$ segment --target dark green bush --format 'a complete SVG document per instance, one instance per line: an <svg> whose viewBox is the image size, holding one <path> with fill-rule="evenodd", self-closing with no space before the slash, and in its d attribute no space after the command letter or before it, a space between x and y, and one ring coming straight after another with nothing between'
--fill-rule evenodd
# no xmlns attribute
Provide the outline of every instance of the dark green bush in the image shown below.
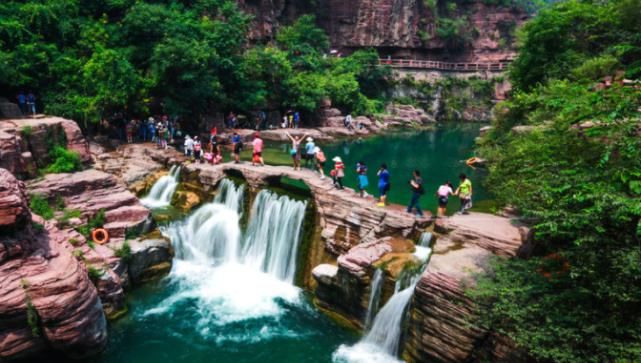
<svg viewBox="0 0 641 363"><path fill-rule="evenodd" d="M32 212L42 217L46 220L53 218L54 214L54 211L49 204L49 202L44 196L37 194L31 194L30 197L30 204L29 206Z"/></svg>
<svg viewBox="0 0 641 363"><path fill-rule="evenodd" d="M82 162L79 155L76 151L68 150L63 147L59 146L55 146L50 154L53 161L50 165L45 168L46 173L68 173L80 170L82 169Z"/></svg>

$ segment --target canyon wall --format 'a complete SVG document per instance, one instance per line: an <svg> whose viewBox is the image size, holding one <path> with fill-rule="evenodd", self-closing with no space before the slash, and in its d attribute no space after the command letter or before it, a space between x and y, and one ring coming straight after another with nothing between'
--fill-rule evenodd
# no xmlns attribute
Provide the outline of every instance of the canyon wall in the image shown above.
<svg viewBox="0 0 641 363"><path fill-rule="evenodd" d="M493 62L510 59L514 56L513 43L513 28L528 17L524 11L515 8L487 5L481 0L465 2L456 2L456 9L449 8L446 2L438 0L432 8L428 1L414 0L298 0L294 1L276 0L238 0L242 9L255 17L250 30L250 37L256 41L267 41L273 38L279 27L290 23L299 16L307 13L316 15L318 25L326 31L330 38L332 47L341 52L350 52L357 49L372 47L377 49L382 57L428 59L474 62ZM469 31L467 39L459 44L452 44L452 38L445 38L439 35L439 24L445 16L452 19L465 19L465 26L459 27L464 31Z"/></svg>

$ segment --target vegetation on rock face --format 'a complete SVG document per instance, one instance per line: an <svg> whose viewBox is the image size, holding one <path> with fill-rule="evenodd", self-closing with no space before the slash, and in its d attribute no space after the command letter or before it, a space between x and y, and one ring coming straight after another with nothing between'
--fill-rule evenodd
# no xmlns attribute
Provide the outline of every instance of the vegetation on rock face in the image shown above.
<svg viewBox="0 0 641 363"><path fill-rule="evenodd" d="M336 100L338 105L363 113L381 108L374 98L380 97L381 82L388 73L385 68L373 67L378 61L376 53L364 51L352 56L339 59L324 56L329 47L328 37L315 24L313 16L303 16L290 26L281 28L274 43L252 47L245 42L250 20L232 0L90 1L73 0L25 1L9 0L0 4L0 87L8 90L29 89L38 90L46 112L85 121L96 122L119 111L138 116L150 111L161 111L195 120L207 111L231 109L250 111L263 108L293 107L305 111L313 111L327 95Z"/></svg>
<svg viewBox="0 0 641 363"><path fill-rule="evenodd" d="M82 168L82 162L79 153L75 151L66 149L66 148L59 146L55 146L50 155L53 161L51 164L44 169L48 173L69 173L83 169Z"/></svg>
<svg viewBox="0 0 641 363"><path fill-rule="evenodd" d="M481 153L489 160L490 171L487 183L502 203L515 206L532 224L535 232L534 257L527 259L495 260L491 274L480 278L478 288L471 293L488 306L485 316L488 325L511 338L537 360L565 362L641 361L641 247L641 114L641 92L634 87L614 82L612 86L598 85L600 78L620 68L629 77L639 77L637 61L641 51L641 3L634 0L616 0L607 2L577 1L561 2L542 12L527 24L520 35L522 48L511 72L517 90L511 99L497 106L493 131L481 141ZM530 125L516 130L511 130L518 125Z"/></svg>
<svg viewBox="0 0 641 363"><path fill-rule="evenodd" d="M49 201L46 198L39 194L31 194L30 197L30 202L29 206L32 212L42 217L46 220L53 218L54 214L53 208L49 205Z"/></svg>

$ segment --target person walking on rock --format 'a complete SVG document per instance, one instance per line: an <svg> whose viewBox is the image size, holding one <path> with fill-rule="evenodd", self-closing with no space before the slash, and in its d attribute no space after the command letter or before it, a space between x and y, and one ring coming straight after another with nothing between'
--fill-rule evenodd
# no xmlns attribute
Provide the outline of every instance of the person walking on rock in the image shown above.
<svg viewBox="0 0 641 363"><path fill-rule="evenodd" d="M195 136L194 139L194 156L196 160L202 162L201 158L202 156L202 146L198 136Z"/></svg>
<svg viewBox="0 0 641 363"><path fill-rule="evenodd" d="M310 164L314 162L315 153L315 149L316 147L314 141L312 137L307 137L307 142L305 146L305 155L304 157L306 162L305 163L305 167L309 167Z"/></svg>
<svg viewBox="0 0 641 363"><path fill-rule="evenodd" d="M316 146L315 149L315 155L316 163L317 171L318 169L320 175L320 179L324 179L325 178L324 171L323 169L326 161L326 158L324 153L321 149L320 147Z"/></svg>
<svg viewBox="0 0 641 363"><path fill-rule="evenodd" d="M288 132L286 132L286 134L290 139L292 143L292 147L290 151L290 155L292 156L294 166L294 170L300 170L300 164L301 154L300 145L302 141L307 135L308 134L306 134L301 137L297 136L293 136Z"/></svg>
<svg viewBox="0 0 641 363"><path fill-rule="evenodd" d="M379 202L377 205L383 207L386 205L386 200L387 194L391 188L390 179L390 174L387 168L386 164L382 164L377 174L379 180L378 184L379 192L380 197Z"/></svg>
<svg viewBox="0 0 641 363"><path fill-rule="evenodd" d="M263 145L264 145L263 141L260 137L260 135L257 131L254 136L254 139L252 143L253 147L252 165L254 165L259 162L261 166L264 166L264 161L262 157Z"/></svg>
<svg viewBox="0 0 641 363"><path fill-rule="evenodd" d="M438 204L437 217L445 216L448 202L449 196L454 194L452 185L448 180L448 182L440 186L437 191Z"/></svg>
<svg viewBox="0 0 641 363"><path fill-rule="evenodd" d="M16 98L18 102L19 107L23 116L27 115L27 97L23 91L20 91L17 96Z"/></svg>
<svg viewBox="0 0 641 363"><path fill-rule="evenodd" d="M184 140L184 151L185 155L191 157L193 154L194 144L194 140L188 135L187 134Z"/></svg>
<svg viewBox="0 0 641 363"><path fill-rule="evenodd" d="M366 196L365 188L369 185L369 183L367 175L367 168L366 164L362 161L357 162L356 170L358 179L358 186L360 198Z"/></svg>
<svg viewBox="0 0 641 363"><path fill-rule="evenodd" d="M420 197L424 194L423 181L420 174L420 170L414 170L413 173L412 178L409 182L412 190L412 196L409 204L407 208L407 213L411 213L414 208L417 216L422 217L423 213L420 207Z"/></svg>
<svg viewBox="0 0 641 363"><path fill-rule="evenodd" d="M342 183L344 176L344 168L345 170L344 164L342 160L338 155L331 160L336 164L334 164L334 168L331 173L332 178L333 176L334 186L338 189L343 189L343 183Z"/></svg>
<svg viewBox="0 0 641 363"><path fill-rule="evenodd" d="M234 162L239 164L240 160L240 153L242 150L243 145L241 137L237 132L234 132L232 137L233 151Z"/></svg>
<svg viewBox="0 0 641 363"><path fill-rule="evenodd" d="M472 207L472 196L473 190L471 181L467 178L466 174L462 173L459 176L460 182L459 186L455 192L459 197L461 204L459 212L461 214L468 214L468 210Z"/></svg>

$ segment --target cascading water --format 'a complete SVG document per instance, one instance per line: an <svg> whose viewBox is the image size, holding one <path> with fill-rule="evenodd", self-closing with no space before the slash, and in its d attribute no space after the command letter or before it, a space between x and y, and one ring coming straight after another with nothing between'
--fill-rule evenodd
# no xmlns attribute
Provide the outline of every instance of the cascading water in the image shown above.
<svg viewBox="0 0 641 363"><path fill-rule="evenodd" d="M368 329L370 328L374 317L376 316L380 299L380 295L382 288L383 278L384 274L382 269L376 269L373 276L371 285L370 290L370 295L367 312L365 324L365 328Z"/></svg>
<svg viewBox="0 0 641 363"><path fill-rule="evenodd" d="M178 164L171 167L168 175L163 176L156 181L149 192L148 195L140 200L142 204L149 208L161 208L169 206L173 195L179 182L179 177L181 168Z"/></svg>
<svg viewBox="0 0 641 363"><path fill-rule="evenodd" d="M214 199L214 203L224 205L228 208L238 213L238 214L242 214L242 209L243 205L245 188L244 183L237 187L231 180L227 179L222 179L218 187L218 193Z"/></svg>
<svg viewBox="0 0 641 363"><path fill-rule="evenodd" d="M255 267L286 282L292 283L294 279L296 266L296 260L302 225L306 207L306 202L296 201L284 196L279 196L264 189L257 196L252 211L242 253L244 263Z"/></svg>
<svg viewBox="0 0 641 363"><path fill-rule="evenodd" d="M334 362L363 363L393 363L400 362L397 358L402 330L402 322L405 316L406 309L413 294L415 288L426 266L431 254L431 248L423 246L416 246L417 251L413 254L422 262L421 268L416 272L399 276L396 282L394 295L390 299L376 315L372 326L367 335L358 343L351 347L342 344L333 355ZM425 233L420 237L422 243L424 238L431 239L431 235L426 238ZM425 243L429 245L429 240Z"/></svg>
<svg viewBox="0 0 641 363"><path fill-rule="evenodd" d="M218 193L213 202L203 205L184 220L162 227L160 231L172 241L176 254L169 279L177 291L145 314L150 316L172 314L180 307L196 313L196 328L204 338L215 334L218 341L230 339L230 335L218 336L219 331L210 326L224 326L234 332L234 340L246 335L245 329L235 325L241 322L251 325L253 321L275 320L271 325L260 325L254 333L257 338L293 334L291 330L279 327L278 318L285 311L300 308L300 290L292 284L296 268L296 259L306 205L302 202L264 190L259 193L254 201L247 231L244 238L239 223L244 197L244 186L236 186L229 180L224 179L220 184Z"/></svg>

